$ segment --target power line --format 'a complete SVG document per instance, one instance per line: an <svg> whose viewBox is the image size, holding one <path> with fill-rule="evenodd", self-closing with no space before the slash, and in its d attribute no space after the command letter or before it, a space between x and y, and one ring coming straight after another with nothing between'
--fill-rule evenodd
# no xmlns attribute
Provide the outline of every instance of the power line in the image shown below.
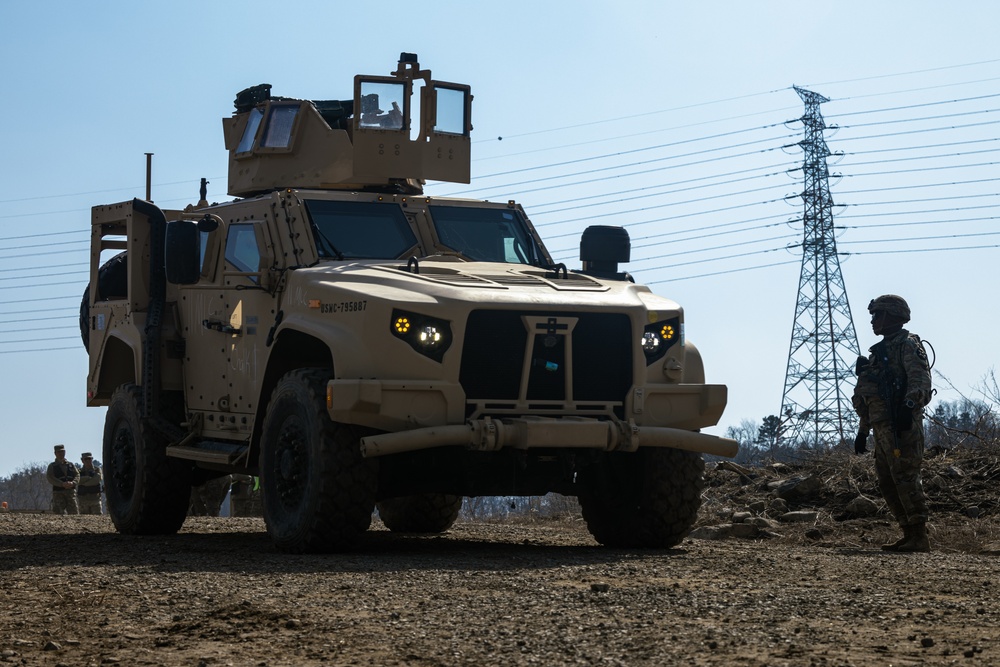
<svg viewBox="0 0 1000 667"><path fill-rule="evenodd" d="M508 139L535 135L596 125L605 125L631 119L675 111L686 110L716 104L776 93L787 89L777 89L775 90L749 94L741 96L687 105L661 110L597 121L591 121L575 125L540 130L514 135L506 135Z"/></svg>
<svg viewBox="0 0 1000 667"><path fill-rule="evenodd" d="M847 255L870 255L893 254L913 253L922 252L932 252L953 251L962 250L960 251L985 249L1000 248L1000 244L989 245L967 246L944 248L929 248L911 249L893 250L871 251L861 251L846 253L840 253Z"/></svg>
<svg viewBox="0 0 1000 667"><path fill-rule="evenodd" d="M66 347L48 348L43 348L23 350L0 350L0 354L20 354L38 352L49 352L69 350L79 350L80 346L70 346Z"/></svg>
<svg viewBox="0 0 1000 667"><path fill-rule="evenodd" d="M28 248L47 247L65 245L89 243L89 239L82 239L84 240L72 241L53 242L47 243L4 247L3 250L16 250Z"/></svg>
<svg viewBox="0 0 1000 667"><path fill-rule="evenodd" d="M930 148L952 147L962 145L981 143L993 141L1000 141L1000 137L990 137L981 139L969 140L916 146L909 145L889 148L871 149L850 152L844 155L864 155L878 153L895 152L915 150Z"/></svg>
<svg viewBox="0 0 1000 667"><path fill-rule="evenodd" d="M9 290L20 290L46 287L70 285L78 285L82 288L86 284L79 280L74 280L72 281L66 281L54 282L39 284L0 287L0 291Z"/></svg>
<svg viewBox="0 0 1000 667"><path fill-rule="evenodd" d="M11 259L19 259L25 257L31 257L51 255L55 254L76 253L87 252L88 248L84 248L80 249L63 250L40 253L31 253L9 256L0 257L0 260Z"/></svg>
<svg viewBox="0 0 1000 667"><path fill-rule="evenodd" d="M633 259L632 262L639 262L657 260L666 258L686 255L744 246L757 243L761 243L790 238L799 238L801 234L785 234L777 236L736 243L726 244L712 247L698 248L693 250L683 251ZM765 252L770 252L781 248L769 249Z"/></svg>
<svg viewBox="0 0 1000 667"><path fill-rule="evenodd" d="M68 325L66 326L47 327L4 330L0 330L0 334L20 333L24 333L40 331L51 331L77 328L72 326ZM56 318L59 319L66 319L64 318ZM1 343L6 341L0 341Z"/></svg>
<svg viewBox="0 0 1000 667"><path fill-rule="evenodd" d="M60 320L75 319L77 315L63 315L61 316L56 316L32 318L25 318L14 320L9 320L0 322L0 325L12 324L13 323L37 322L41 321ZM38 311L30 311L33 312L40 312ZM51 312L50 310L45 312ZM0 314L1 316L5 314Z"/></svg>
<svg viewBox="0 0 1000 667"><path fill-rule="evenodd" d="M0 341L0 344L29 343L34 342L54 341L61 340L79 339L79 336L64 336L62 337L40 338L34 338L15 340L10 340Z"/></svg>
<svg viewBox="0 0 1000 667"><path fill-rule="evenodd" d="M653 285L707 277L711 277L733 273L756 270L791 264L797 264L800 260L797 259L754 266L723 270L708 273L668 278L652 281L642 281L647 285ZM962 251L999 248L1000 244L996 245L989 245L967 246L947 248L934 248L888 251L846 252L837 253L842 256L891 254L917 252L937 252ZM673 267L663 267L668 269Z"/></svg>
<svg viewBox="0 0 1000 667"><path fill-rule="evenodd" d="M546 215L596 206L605 206L609 204L659 197L711 187L719 184L709 184L651 194L645 194L629 197L623 197L610 201L595 203L586 203L537 213L533 215ZM787 189L788 184L780 184L746 190L731 192L664 204L664 206L672 206L711 200L773 190L778 188ZM664 187L660 185L653 185L635 189L556 202L541 204L542 207L575 201L579 201L644 191ZM737 179L729 182L737 182L742 179Z"/></svg>
<svg viewBox="0 0 1000 667"><path fill-rule="evenodd" d="M865 140L925 133L930 132L943 131L985 126L1000 123L1000 120L994 120L960 125L954 125L941 127L927 128L890 133L852 137L845 137L837 139L839 142Z"/></svg>
<svg viewBox="0 0 1000 667"><path fill-rule="evenodd" d="M534 206L555 206L572 202L579 202L607 197L670 187L720 178L731 175L744 174L751 171L759 171L763 169L773 169L773 167L758 167L730 172L726 174L717 174L668 183L663 183L613 192L607 192L597 195L591 195L587 197L578 197L540 204ZM774 176L779 176L786 172L782 170L764 174L758 174L741 178L734 178L727 181L719 181L715 183L703 183L699 185L661 193L659 194L674 194L680 192L686 192L736 183ZM550 213L554 211L546 211Z"/></svg>
<svg viewBox="0 0 1000 667"><path fill-rule="evenodd" d="M89 273L89 271L71 271L69 272L65 272L44 274L40 274L17 276L0 277L0 281L33 279L43 277L56 277L85 274ZM49 283L49 285L56 284L74 284L80 281L75 281L68 283ZM45 285L37 285L41 287Z"/></svg>
<svg viewBox="0 0 1000 667"><path fill-rule="evenodd" d="M90 229L83 229L79 230L72 230L60 232L53 232L38 234L25 235L9 237L0 237L0 241L17 240L30 238L34 238L65 235L72 234L89 233Z"/></svg>
<svg viewBox="0 0 1000 667"><path fill-rule="evenodd" d="M749 267L744 267L736 269L732 269L676 278L663 279L654 281L645 281L646 285L660 284L670 282L722 275L733 273L741 272L799 263L799 259L794 259L785 261Z"/></svg>
<svg viewBox="0 0 1000 667"><path fill-rule="evenodd" d="M1000 63L1000 59L989 60L931 68L891 74L875 75L874 76L812 84L811 87L817 87L829 85L839 85L845 83L850 83L902 76L954 69L957 69L988 64Z"/></svg>
<svg viewBox="0 0 1000 667"><path fill-rule="evenodd" d="M1000 97L999 93L947 100L941 100L893 107L847 112L827 117L833 119L845 117L893 111L902 111L911 109L972 101L976 101Z"/></svg>
<svg viewBox="0 0 1000 667"><path fill-rule="evenodd" d="M783 123L775 123L758 127L748 128L722 133L650 146L624 151L535 166L478 176L481 179L558 167L585 162L656 150L729 136L776 127ZM722 150L767 142L771 143L782 138L791 138L793 134L787 134L779 137L735 144L721 148L711 149L712 150Z"/></svg>
<svg viewBox="0 0 1000 667"><path fill-rule="evenodd" d="M947 114L914 118L909 118L880 121L876 121L846 125L833 126L829 129L852 129L882 125L944 119L989 113L994 113L998 109L981 110L962 112L951 114Z"/></svg>
<svg viewBox="0 0 1000 667"><path fill-rule="evenodd" d="M874 97L883 97L889 95L896 95L914 92L920 92L945 88L951 88L959 86L982 83L991 83L1000 80L1000 77L991 77L989 78L958 82L913 88L858 95L831 100L833 103L848 100L853 100Z"/></svg>
<svg viewBox="0 0 1000 667"><path fill-rule="evenodd" d="M532 185L545 182L578 176L587 176L629 167L653 164L708 152L714 152L725 148L686 154L668 156L624 164L585 170L571 173L488 187L484 199L495 190L501 190L505 194L510 193L510 189L522 185ZM761 154L779 149L777 146L769 149L763 149L693 161L679 164L665 165L652 169L615 175L610 177L614 179L645 174L650 174L654 172L687 167ZM533 192L575 185L583 185L606 180L606 176L597 178L552 186L539 187L532 189L515 191L514 194L521 195ZM452 193L448 196L472 193L483 194L483 189L475 189L456 193ZM755 167L744 171L760 170L767 167ZM730 173L741 173L738 171Z"/></svg>
<svg viewBox="0 0 1000 667"><path fill-rule="evenodd" d="M87 267L88 263L75 263L73 264L49 265L41 266L21 267L0 269L0 272L9 272L29 270L55 269L58 268L66 268Z"/></svg>
<svg viewBox="0 0 1000 667"><path fill-rule="evenodd" d="M44 301L57 300L70 298L79 300L81 298L79 294L51 297L40 297L28 299L11 300L5 301L0 301L0 305L3 305L15 303L30 303L40 301Z"/></svg>
<svg viewBox="0 0 1000 667"><path fill-rule="evenodd" d="M0 200L0 204L33 201L44 199L48 199L94 195L113 192L126 192L131 191L144 192L145 185L140 186L133 186L73 193L46 195L42 195L4 200ZM159 183L153 185L156 187L164 187L177 185L190 184L196 182L191 180L186 179L182 181ZM209 180L221 179L227 177L219 176L208 177Z"/></svg>

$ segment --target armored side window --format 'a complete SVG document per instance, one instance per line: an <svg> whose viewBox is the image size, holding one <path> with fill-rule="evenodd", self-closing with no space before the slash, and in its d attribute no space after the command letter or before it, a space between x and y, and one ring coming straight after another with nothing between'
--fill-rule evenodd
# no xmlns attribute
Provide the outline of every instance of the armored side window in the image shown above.
<svg viewBox="0 0 1000 667"><path fill-rule="evenodd" d="M439 86L435 88L436 98L436 114L434 131L440 133L462 135L466 134L466 127L467 91Z"/></svg>
<svg viewBox="0 0 1000 667"><path fill-rule="evenodd" d="M417 239L399 205L386 203L307 200L305 203L311 219L317 247L320 257L339 259L398 259L417 245Z"/></svg>
<svg viewBox="0 0 1000 667"><path fill-rule="evenodd" d="M513 209L477 208L457 206L431 206L430 211L438 237L441 243L472 260L521 264L535 264L542 255L520 217Z"/></svg>
<svg viewBox="0 0 1000 667"><path fill-rule="evenodd" d="M260 252L257 241L255 230L253 224L234 224L230 226L226 244L225 259L240 272L253 273L260 271ZM252 278L255 283L257 278Z"/></svg>
<svg viewBox="0 0 1000 667"><path fill-rule="evenodd" d="M236 151L237 155L251 152L253 147L256 136L264 114L257 108L250 110L250 115L245 129Z"/></svg>
<svg viewBox="0 0 1000 667"><path fill-rule="evenodd" d="M359 127L366 129L404 130L404 116L405 86L401 84L370 81L364 81L361 85L361 114L359 120Z"/></svg>
<svg viewBox="0 0 1000 667"><path fill-rule="evenodd" d="M268 117L261 145L264 148L286 148L290 147L292 132L299 107L296 103L296 105L272 105Z"/></svg>

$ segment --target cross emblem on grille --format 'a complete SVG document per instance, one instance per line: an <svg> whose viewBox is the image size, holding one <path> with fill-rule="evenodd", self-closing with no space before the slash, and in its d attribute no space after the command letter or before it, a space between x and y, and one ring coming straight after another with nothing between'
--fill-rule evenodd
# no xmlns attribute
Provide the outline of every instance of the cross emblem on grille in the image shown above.
<svg viewBox="0 0 1000 667"><path fill-rule="evenodd" d="M545 323L540 323L536 324L536 329L544 329L546 334L550 336L557 335L560 331L564 331L568 329L568 325L566 324L559 323L556 317L549 317Z"/></svg>

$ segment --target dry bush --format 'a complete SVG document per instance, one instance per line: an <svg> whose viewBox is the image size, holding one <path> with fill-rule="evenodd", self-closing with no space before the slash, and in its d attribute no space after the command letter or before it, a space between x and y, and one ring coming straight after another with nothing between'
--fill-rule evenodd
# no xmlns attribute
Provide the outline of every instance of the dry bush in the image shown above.
<svg viewBox="0 0 1000 667"><path fill-rule="evenodd" d="M819 519L813 524L780 524L772 532L793 543L810 543L830 546L866 548L895 540L899 530L881 498L871 455L857 456L843 447L830 450L803 452L797 460L736 467L725 463L709 466L699 525L724 523L734 511L745 511L768 503L774 496L773 487L775 483L797 477L816 477L821 483L821 491L810 497L789 503L789 510L817 510ZM923 464L923 480L930 511L929 528L935 549L976 553L1000 539L1000 442L992 440L976 444L928 451ZM861 494L875 501L879 508L878 515L870 518L854 518L846 512L846 505Z"/></svg>

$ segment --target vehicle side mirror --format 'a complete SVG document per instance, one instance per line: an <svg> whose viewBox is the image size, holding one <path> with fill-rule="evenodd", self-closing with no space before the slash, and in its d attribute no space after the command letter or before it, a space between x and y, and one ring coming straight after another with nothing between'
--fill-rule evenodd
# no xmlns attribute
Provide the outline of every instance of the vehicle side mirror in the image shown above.
<svg viewBox="0 0 1000 667"><path fill-rule="evenodd" d="M618 264L630 261L630 239L628 233L623 227L594 225L586 228L581 238L580 249L580 257L583 267L583 272L601 277L621 279L624 274L619 274Z"/></svg>
<svg viewBox="0 0 1000 667"><path fill-rule="evenodd" d="M199 281L201 273L201 247L198 223L190 220L178 220L169 222L166 229L165 250L165 265L167 281L172 284L183 285L195 284Z"/></svg>

